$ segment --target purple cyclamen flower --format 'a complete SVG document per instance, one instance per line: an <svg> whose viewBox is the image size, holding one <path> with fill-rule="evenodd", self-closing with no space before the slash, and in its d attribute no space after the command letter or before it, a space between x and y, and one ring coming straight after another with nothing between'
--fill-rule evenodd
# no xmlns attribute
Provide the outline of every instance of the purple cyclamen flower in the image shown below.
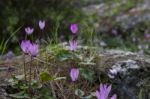
<svg viewBox="0 0 150 99"><path fill-rule="evenodd" d="M149 39L150 38L150 34L148 33L147 33L143 35L146 37L144 38Z"/></svg>
<svg viewBox="0 0 150 99"><path fill-rule="evenodd" d="M77 49L77 41L73 40L74 41L69 41L69 50L74 51Z"/></svg>
<svg viewBox="0 0 150 99"><path fill-rule="evenodd" d="M34 29L35 28L27 27L26 26L25 31L28 35L31 35L33 33Z"/></svg>
<svg viewBox="0 0 150 99"><path fill-rule="evenodd" d="M29 53L29 48L31 44L30 40L23 40L21 43L21 48L24 53L27 54Z"/></svg>
<svg viewBox="0 0 150 99"><path fill-rule="evenodd" d="M113 99L117 99L117 95L115 94L110 98Z"/></svg>
<svg viewBox="0 0 150 99"><path fill-rule="evenodd" d="M36 56L38 53L39 45L35 43L32 43L29 48L30 53L33 57L37 57Z"/></svg>
<svg viewBox="0 0 150 99"><path fill-rule="evenodd" d="M104 84L100 84L99 90L96 91L96 95L97 99L108 99L110 91L111 91L112 86L110 85L108 86ZM117 99L117 97L115 93L111 98L112 99Z"/></svg>
<svg viewBox="0 0 150 99"><path fill-rule="evenodd" d="M108 74L109 78L113 79L117 76L118 72L116 68L112 68L114 69L110 69Z"/></svg>
<svg viewBox="0 0 150 99"><path fill-rule="evenodd" d="M72 80L72 81L76 81L79 75L79 69L75 68L72 68L70 72L70 76Z"/></svg>
<svg viewBox="0 0 150 99"><path fill-rule="evenodd" d="M39 26L42 31L45 27L45 21L44 20L40 20L39 22Z"/></svg>
<svg viewBox="0 0 150 99"><path fill-rule="evenodd" d="M78 25L75 23L70 25L70 29L73 34L76 34L78 31Z"/></svg>
<svg viewBox="0 0 150 99"><path fill-rule="evenodd" d="M116 29L112 29L112 34L116 36L117 34L118 36L118 33Z"/></svg>

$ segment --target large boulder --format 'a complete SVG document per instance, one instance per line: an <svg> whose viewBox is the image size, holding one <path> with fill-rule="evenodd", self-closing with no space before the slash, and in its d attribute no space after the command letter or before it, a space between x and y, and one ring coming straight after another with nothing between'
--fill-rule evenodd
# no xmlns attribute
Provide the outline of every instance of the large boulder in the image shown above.
<svg viewBox="0 0 150 99"><path fill-rule="evenodd" d="M123 51L117 50L110 50L105 52L100 55L102 60L100 61L99 62L99 70L104 70L106 74L111 80L116 87L115 90L120 98L121 99L138 99L142 94L142 99L150 99L150 57L148 56L142 56L135 53Z"/></svg>

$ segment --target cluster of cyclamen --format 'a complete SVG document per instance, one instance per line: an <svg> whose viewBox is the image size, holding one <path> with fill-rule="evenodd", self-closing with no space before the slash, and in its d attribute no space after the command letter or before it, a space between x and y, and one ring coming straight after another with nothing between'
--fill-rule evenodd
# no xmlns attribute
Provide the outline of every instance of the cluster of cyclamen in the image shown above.
<svg viewBox="0 0 150 99"><path fill-rule="evenodd" d="M30 54L34 57L37 55L39 47L39 45L35 43L31 43L30 40L23 40L21 43L21 48L25 54Z"/></svg>
<svg viewBox="0 0 150 99"><path fill-rule="evenodd" d="M76 81L79 75L79 69L77 68L72 68L70 72L70 76L72 80L72 81ZM75 51L77 48L77 41L73 40L71 41L69 41L69 48L71 51ZM70 25L70 29L73 34L76 34L78 31L78 25L75 23Z"/></svg>
<svg viewBox="0 0 150 99"><path fill-rule="evenodd" d="M76 81L79 75L79 69L77 68L72 68L70 72L70 76L72 80L72 81ZM69 41L69 50L71 51L75 51L77 48L77 41L73 40L71 41ZM78 25L75 23L70 25L70 29L73 34L77 34L78 30Z"/></svg>
<svg viewBox="0 0 150 99"><path fill-rule="evenodd" d="M109 98L109 94L111 90L112 85L111 87L111 85L108 86L104 84L105 85L101 84L100 85L99 90L96 91L96 95L97 99L108 99ZM72 81L76 81L78 79L79 73L79 69L77 68L72 68L70 72L70 76L72 80ZM77 43L74 39L73 41L70 41L69 44L70 44L69 48L71 51L75 51L77 48ZM78 30L78 25L76 24L71 24L70 29L74 35L75 34L76 34ZM117 95L115 94L109 99L117 99Z"/></svg>
<svg viewBox="0 0 150 99"><path fill-rule="evenodd" d="M34 28L30 27L26 27L25 30L26 34L29 35L30 35L34 32ZM39 27L42 31L45 27L45 21L44 20L40 20L39 23Z"/></svg>
<svg viewBox="0 0 150 99"><path fill-rule="evenodd" d="M25 54L30 54L34 57L37 55L39 47L39 45L35 43L31 43L31 41L29 40L23 40L21 43L21 48ZM70 75L72 80L72 81L76 81L78 77L79 73L79 69L75 68L71 69ZM77 48L77 41L73 40L71 41L69 41L69 50L71 51L75 51ZM73 34L76 34L78 31L78 25L74 23L75 24L71 24L70 27L70 29ZM27 28L26 26L25 31L27 35L31 35L34 31L34 28L28 27ZM39 26L41 30L43 30L45 26L45 21L41 21L40 19L39 24Z"/></svg>
<svg viewBox="0 0 150 99"><path fill-rule="evenodd" d="M34 57L37 55L39 47L39 45L35 43L31 43L31 41L29 40L23 40L21 43L21 47L24 53L27 54L31 54L33 58ZM108 86L104 84L105 85L101 84L100 85L99 90L96 91L96 95L97 99L108 99L110 91L111 91L111 85ZM70 72L70 76L72 81L74 82L78 79L79 73L79 69L77 68L72 68ZM75 51L77 48L77 41L73 40L69 41L69 50L71 51ZM71 24L70 29L73 34L76 34L78 31L78 25L74 23L75 24ZM25 28L25 33L26 31L27 35L31 35L33 33L34 29L30 27L26 27L28 28ZM41 30L43 30L45 26L45 21L39 21L39 26ZM117 99L117 97L115 93L110 99Z"/></svg>
<svg viewBox="0 0 150 99"><path fill-rule="evenodd" d="M29 40L23 40L21 43L21 48L25 54L30 54L34 57L37 55L39 47L39 45L35 43L31 43L31 41ZM26 26L25 31L27 35L31 35L34 31L34 28L28 27L27 28ZM45 21L43 20L44 21L40 20L39 22L39 26L41 30L43 30L45 26Z"/></svg>
<svg viewBox="0 0 150 99"><path fill-rule="evenodd" d="M70 41L69 42L69 50L74 51L77 49L77 41L76 40L72 40ZM77 34L78 30L78 25L75 23L74 23L70 25L70 29L73 34Z"/></svg>

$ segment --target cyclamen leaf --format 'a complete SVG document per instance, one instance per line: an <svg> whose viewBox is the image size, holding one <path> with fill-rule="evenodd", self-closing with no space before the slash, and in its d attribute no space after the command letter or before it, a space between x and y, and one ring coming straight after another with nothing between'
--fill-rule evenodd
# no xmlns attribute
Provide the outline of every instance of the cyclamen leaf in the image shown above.
<svg viewBox="0 0 150 99"><path fill-rule="evenodd" d="M54 80L54 77L50 76L48 72L45 71L40 74L40 79L44 82L51 81L49 80Z"/></svg>
<svg viewBox="0 0 150 99"><path fill-rule="evenodd" d="M80 96L78 97L82 97L85 93L80 89L76 89L75 91L75 95Z"/></svg>

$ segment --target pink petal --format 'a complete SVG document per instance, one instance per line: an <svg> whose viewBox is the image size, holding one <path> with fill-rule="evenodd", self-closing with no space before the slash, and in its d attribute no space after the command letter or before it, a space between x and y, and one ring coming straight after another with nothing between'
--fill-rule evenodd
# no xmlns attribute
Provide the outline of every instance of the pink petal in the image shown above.
<svg viewBox="0 0 150 99"><path fill-rule="evenodd" d="M115 94L110 98L113 99L117 99L117 95Z"/></svg>
<svg viewBox="0 0 150 99"><path fill-rule="evenodd" d="M96 91L96 95L97 99L101 99L101 95L100 95L99 91Z"/></svg>
<svg viewBox="0 0 150 99"><path fill-rule="evenodd" d="M113 85L109 85L107 88L108 95L110 93L112 86Z"/></svg>

